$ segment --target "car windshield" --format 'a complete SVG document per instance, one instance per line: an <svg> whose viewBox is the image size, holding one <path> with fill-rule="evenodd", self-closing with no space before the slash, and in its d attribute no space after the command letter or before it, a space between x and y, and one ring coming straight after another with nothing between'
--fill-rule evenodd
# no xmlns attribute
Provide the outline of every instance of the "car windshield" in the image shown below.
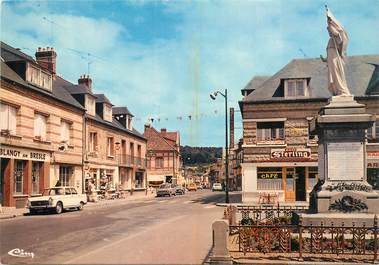
<svg viewBox="0 0 379 265"><path fill-rule="evenodd" d="M170 186L167 184L163 184L158 187L161 189L167 188Z"/></svg>
<svg viewBox="0 0 379 265"><path fill-rule="evenodd" d="M43 193L43 196L48 196L63 195L64 193L64 189L62 188L53 188L51 189L45 189Z"/></svg>

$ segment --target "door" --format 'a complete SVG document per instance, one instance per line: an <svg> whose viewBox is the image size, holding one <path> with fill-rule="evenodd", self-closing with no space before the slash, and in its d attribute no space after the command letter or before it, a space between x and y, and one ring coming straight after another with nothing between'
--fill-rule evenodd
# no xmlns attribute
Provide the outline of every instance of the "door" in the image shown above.
<svg viewBox="0 0 379 265"><path fill-rule="evenodd" d="M8 164L9 160L10 159L1 158L0 163L1 168L0 175L0 203L3 207L4 206L5 194L4 186L5 174L6 168Z"/></svg>
<svg viewBox="0 0 379 265"><path fill-rule="evenodd" d="M285 168L285 174L286 178L285 185L285 201L293 202L296 198L295 190L296 186L296 173L295 168Z"/></svg>
<svg viewBox="0 0 379 265"><path fill-rule="evenodd" d="M305 176L305 167L298 167L294 170L296 170L296 176L295 181L296 181L295 185L296 201L306 201L306 190L305 183L306 185Z"/></svg>

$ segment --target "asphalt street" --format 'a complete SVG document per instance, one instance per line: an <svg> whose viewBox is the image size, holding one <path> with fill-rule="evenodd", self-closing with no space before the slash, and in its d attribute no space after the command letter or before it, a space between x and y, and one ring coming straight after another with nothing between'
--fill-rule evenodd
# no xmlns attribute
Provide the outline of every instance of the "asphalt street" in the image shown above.
<svg viewBox="0 0 379 265"><path fill-rule="evenodd" d="M212 244L211 223L222 216L223 208L215 206L219 202L223 202L225 193L219 192L212 193L208 190L203 191L189 192L183 196L156 198L100 207L89 207L81 211L74 211L66 212L60 215L50 214L41 214L0 221L0 247L1 262L7 264L28 264L33 263L64 264L171 264L200 264L207 258ZM9 251L16 248L21 249L25 252L33 253L33 257L14 257L8 254Z"/></svg>

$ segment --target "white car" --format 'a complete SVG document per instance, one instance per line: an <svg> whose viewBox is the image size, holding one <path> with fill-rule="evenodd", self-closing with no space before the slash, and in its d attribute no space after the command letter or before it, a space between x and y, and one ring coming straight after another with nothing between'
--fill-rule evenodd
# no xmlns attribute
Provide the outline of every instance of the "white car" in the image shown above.
<svg viewBox="0 0 379 265"><path fill-rule="evenodd" d="M219 183L214 183L212 187L212 191L222 191L223 189L221 184Z"/></svg>
<svg viewBox="0 0 379 265"><path fill-rule="evenodd" d="M27 209L28 207L31 214L41 211L47 211L54 210L58 214L62 213L63 209L76 208L81 211L87 202L87 198L85 194L79 194L74 187L55 187L53 188L45 189L42 196L29 198L27 202Z"/></svg>

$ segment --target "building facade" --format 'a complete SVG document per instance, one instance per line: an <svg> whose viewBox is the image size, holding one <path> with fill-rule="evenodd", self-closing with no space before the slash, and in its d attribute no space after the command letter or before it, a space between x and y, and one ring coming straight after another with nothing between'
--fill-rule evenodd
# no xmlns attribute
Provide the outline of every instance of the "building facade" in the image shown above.
<svg viewBox="0 0 379 265"><path fill-rule="evenodd" d="M182 172L182 163L180 153L180 136L179 132L169 132L163 128L159 131L158 131L150 125L145 125L144 136L147 140L147 154L149 162L147 171L148 179L148 185L151 187L156 187L163 183L184 184L184 180Z"/></svg>
<svg viewBox="0 0 379 265"><path fill-rule="evenodd" d="M82 169L84 114L84 110L67 91L56 86L56 53L52 48L40 49L36 52L36 60L5 43L1 43L1 77L0 100L1 115L0 119L1 131L0 140L1 174L0 193L1 191L0 202L3 206L24 207L26 199L30 196L40 196L44 189L57 184L75 186L78 191L82 192L83 174ZM44 60L48 56L52 61Z"/></svg>
<svg viewBox="0 0 379 265"><path fill-rule="evenodd" d="M244 98L239 102L243 120L243 161L242 165L243 183L243 201L250 203L262 203L307 201L311 190L318 181L318 153L317 136L309 134L309 121L316 116L321 107L327 104L331 95L327 88L327 69L325 63L318 59L301 59L292 61L274 75L254 77L242 91ZM379 55L370 56L353 56L348 58L346 73L348 86L356 101L366 105L367 112L377 116L377 121L367 133L367 141L366 160L368 181L376 188L378 187L379 113Z"/></svg>

